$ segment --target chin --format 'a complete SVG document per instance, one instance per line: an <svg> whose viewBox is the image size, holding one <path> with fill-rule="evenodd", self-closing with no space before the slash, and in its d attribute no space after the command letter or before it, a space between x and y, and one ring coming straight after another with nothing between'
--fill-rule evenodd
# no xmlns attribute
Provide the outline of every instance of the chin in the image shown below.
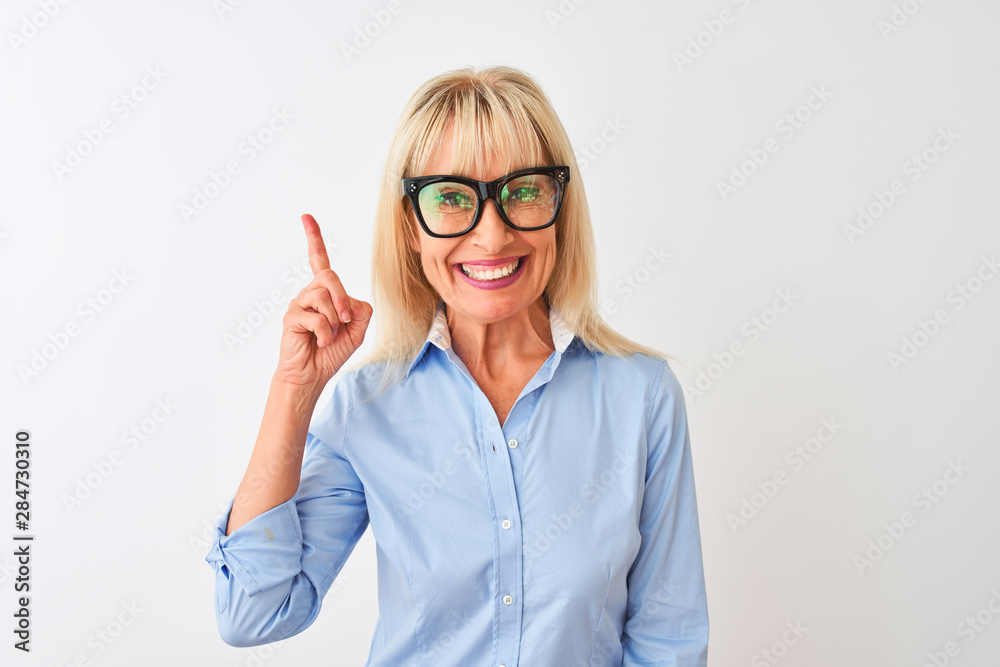
<svg viewBox="0 0 1000 667"><path fill-rule="evenodd" d="M523 308L527 307L532 301L516 295L484 295L477 298L467 299L459 299L452 305L454 309L462 311L479 320L490 322L502 320L516 313Z"/></svg>

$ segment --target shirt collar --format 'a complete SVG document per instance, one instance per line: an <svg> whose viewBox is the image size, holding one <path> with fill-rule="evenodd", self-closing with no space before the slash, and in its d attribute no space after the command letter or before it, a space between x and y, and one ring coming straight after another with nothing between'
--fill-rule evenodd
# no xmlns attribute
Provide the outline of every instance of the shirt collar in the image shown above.
<svg viewBox="0 0 1000 667"><path fill-rule="evenodd" d="M429 345L433 345L446 352L451 346L451 339L443 300L439 302L435 316L424 344L406 372L407 377L424 355ZM574 338L574 335L567 324L555 309L549 306L549 316L550 330L555 348L560 354L565 351Z"/></svg>

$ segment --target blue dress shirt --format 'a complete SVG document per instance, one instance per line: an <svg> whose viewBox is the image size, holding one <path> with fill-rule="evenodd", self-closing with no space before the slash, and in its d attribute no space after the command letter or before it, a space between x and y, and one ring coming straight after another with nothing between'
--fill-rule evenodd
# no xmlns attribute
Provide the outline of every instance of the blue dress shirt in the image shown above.
<svg viewBox="0 0 1000 667"><path fill-rule="evenodd" d="M424 346L398 385L367 402L378 376L373 364L340 375L325 406L314 413L306 440L299 487L293 497L224 535L232 505L215 524L215 538L206 559L216 571L216 615L222 639L234 646L253 646L286 638L304 630L317 618L322 600L369 524L377 550L379 614L367 666L545 667L572 666L706 666L708 615L692 463L683 392L667 361L640 354L625 359L586 350L553 308L548 314L555 349L520 393L502 426L488 400L452 347L442 302Z"/></svg>

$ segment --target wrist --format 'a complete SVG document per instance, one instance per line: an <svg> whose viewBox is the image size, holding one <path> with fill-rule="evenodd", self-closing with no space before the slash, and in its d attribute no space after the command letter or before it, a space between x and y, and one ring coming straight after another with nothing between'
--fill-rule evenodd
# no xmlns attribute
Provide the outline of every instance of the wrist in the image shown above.
<svg viewBox="0 0 1000 667"><path fill-rule="evenodd" d="M314 406L322 392L328 380L309 383L299 383L291 382L277 374L272 377L270 388L272 395L284 403L289 403L293 405L305 405Z"/></svg>

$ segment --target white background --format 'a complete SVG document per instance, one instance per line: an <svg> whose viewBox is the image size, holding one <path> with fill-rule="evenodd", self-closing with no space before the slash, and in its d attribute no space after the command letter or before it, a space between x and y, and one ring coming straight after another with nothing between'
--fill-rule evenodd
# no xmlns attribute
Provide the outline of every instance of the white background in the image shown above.
<svg viewBox="0 0 1000 667"><path fill-rule="evenodd" d="M463 3L402 1L393 15L385 3L245 2L226 11L209 0L173 2L75 1L43 13L41 1L11 0L0 11L0 270L2 322L0 536L1 663L49 665L254 665L363 665L376 619L374 544L366 533L311 628L273 649L235 649L222 643L215 624L213 570L204 560L209 525L236 490L256 437L288 302L302 288L291 268L308 266L300 214L313 213L324 231L332 263L352 295L368 300L373 204L389 137L407 98L428 77L465 65L510 64L533 74L551 97L582 162L573 180L586 185L599 247L600 287L609 322L624 334L673 355L676 375L686 384L711 621L710 665L765 665L764 648L782 665L922 665L954 640L950 665L986 667L1000 654L1000 600L997 423L1000 282L987 267L1000 250L997 218L999 6L984 0L798 2L774 0L649 3L623 1ZM13 437L19 428L32 432L32 654L13 650ZM231 159L241 171L187 222L181 212ZM268 124L277 109L293 117L251 160L239 147ZM815 437L824 418L840 425L809 461L798 468L786 454ZM113 127L68 173L58 167L104 120ZM743 164L771 138L777 148L762 165ZM750 174L735 192L719 192L736 168ZM268 316L251 315L277 289L280 303ZM151 420L158 400L177 405L161 424ZM226 342L249 317L256 325L237 346ZM851 234L861 206L881 214ZM881 212L878 203L897 178L901 193ZM770 311L780 289L793 297L783 314ZM122 604L140 610L118 634ZM145 427L144 439L130 449L122 434ZM663 266L649 261L653 249L671 255ZM808 628L800 638L785 633L788 623ZM943 482L950 463L968 470ZM959 625L979 613L980 631ZM887 532L909 511L912 525ZM124 117L121 96L139 99ZM735 341L743 354L725 357Z"/></svg>

